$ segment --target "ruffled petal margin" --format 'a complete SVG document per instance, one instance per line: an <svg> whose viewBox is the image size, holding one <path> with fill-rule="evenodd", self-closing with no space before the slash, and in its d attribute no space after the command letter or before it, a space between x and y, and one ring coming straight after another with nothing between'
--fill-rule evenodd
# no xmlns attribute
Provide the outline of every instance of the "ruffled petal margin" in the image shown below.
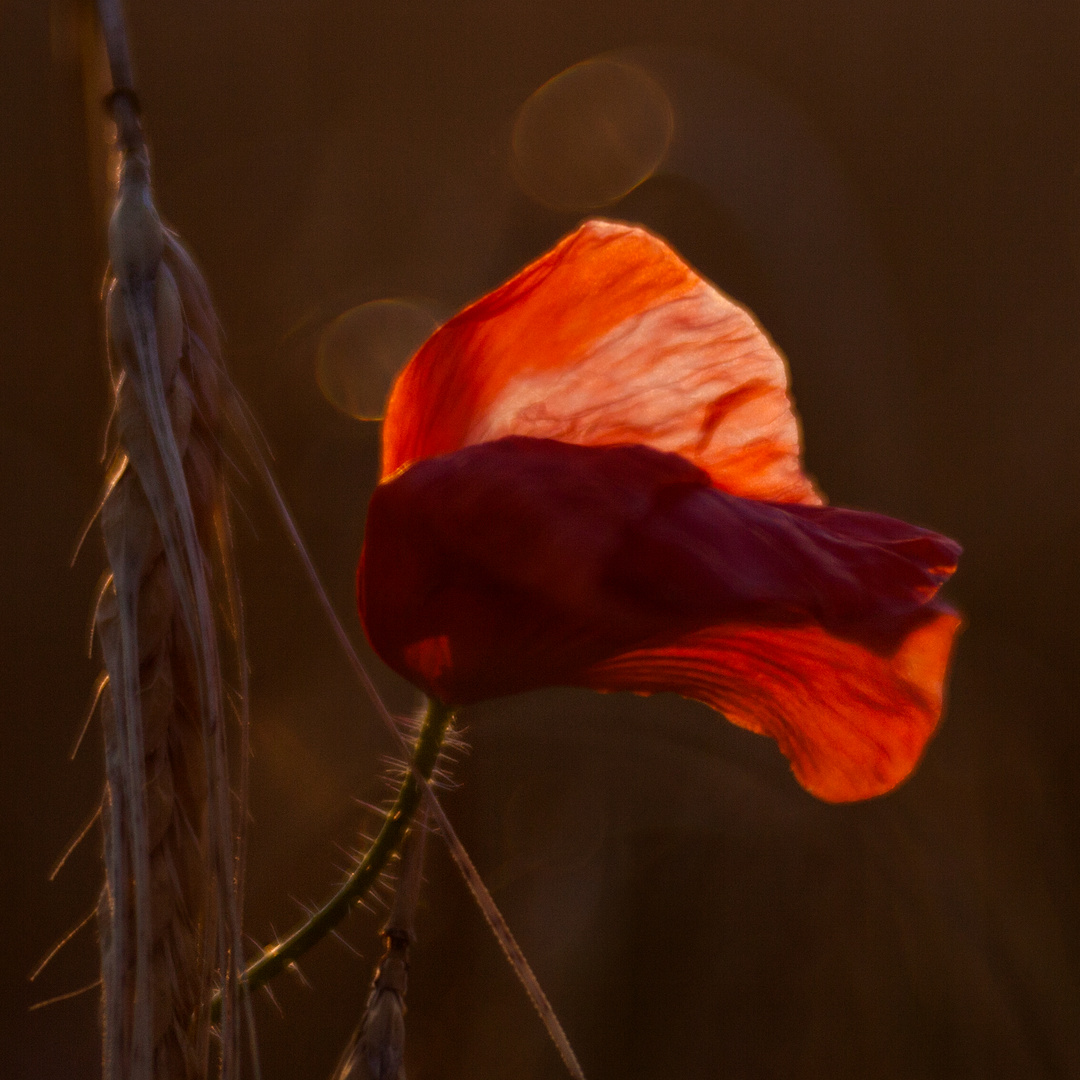
<svg viewBox="0 0 1080 1080"><path fill-rule="evenodd" d="M417 461L511 434L585 445L636 443L679 454L705 470L718 488L748 498L816 504L822 500L800 467L800 429L789 396L786 361L750 313L696 274L661 240L639 227L590 220L498 289L463 310L433 334L395 382L383 426L383 479Z"/></svg>

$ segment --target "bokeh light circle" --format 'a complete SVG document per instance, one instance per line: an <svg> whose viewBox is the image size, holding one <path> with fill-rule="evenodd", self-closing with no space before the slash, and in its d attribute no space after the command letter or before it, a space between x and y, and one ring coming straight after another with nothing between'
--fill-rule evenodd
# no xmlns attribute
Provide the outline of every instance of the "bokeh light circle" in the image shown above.
<svg viewBox="0 0 1080 1080"><path fill-rule="evenodd" d="M516 177L523 188L538 201L556 209L581 210L599 207L618 200L649 177L661 164L673 134L673 111L663 88L648 73L626 62L599 58L576 64L542 85L525 101L516 118L510 140Z"/></svg>
<svg viewBox="0 0 1080 1080"><path fill-rule="evenodd" d="M364 303L341 314L324 329L317 349L316 378L322 393L331 404L351 417L363 420L377 420L383 417L390 390L398 373L419 347L439 324L433 312L421 304L401 299L385 299Z"/></svg>

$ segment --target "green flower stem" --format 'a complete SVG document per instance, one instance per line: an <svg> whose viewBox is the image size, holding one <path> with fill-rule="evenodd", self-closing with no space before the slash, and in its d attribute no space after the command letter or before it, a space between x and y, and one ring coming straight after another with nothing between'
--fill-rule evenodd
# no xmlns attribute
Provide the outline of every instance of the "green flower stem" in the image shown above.
<svg viewBox="0 0 1080 1080"><path fill-rule="evenodd" d="M332 898L285 939L275 944L249 966L241 977L241 991L249 993L268 981L325 937L345 917L353 903L363 898L374 884L391 856L400 846L421 801L424 784L429 780L441 750L445 735L453 716L453 710L431 698L416 742L410 767L402 783L393 806L385 816L380 832L355 870ZM211 1002L211 1016L216 1022L220 1011L220 994Z"/></svg>

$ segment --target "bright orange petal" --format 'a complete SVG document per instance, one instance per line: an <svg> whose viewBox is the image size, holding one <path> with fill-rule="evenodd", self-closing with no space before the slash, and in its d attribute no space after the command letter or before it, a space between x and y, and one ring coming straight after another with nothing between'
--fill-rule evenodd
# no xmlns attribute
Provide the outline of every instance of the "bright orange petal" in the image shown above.
<svg viewBox="0 0 1080 1080"><path fill-rule="evenodd" d="M942 707L942 688L953 638L961 623L958 615L941 605L927 612L927 620L910 632L894 655L882 656L860 644L833 636L820 627L717 626L686 635L674 641L627 652L591 667L580 683L604 691L630 690L643 694L670 691L701 701L722 712L732 723L776 739L802 786L824 800L843 803L888 792L911 773L938 722Z"/></svg>
<svg viewBox="0 0 1080 1080"><path fill-rule="evenodd" d="M717 487L739 496L783 502L821 502L800 466L799 427L788 396L785 360L750 314L691 270L665 243L641 228L591 220L500 288L453 317L418 352L394 385L383 430L383 479L418 460L514 434L584 445L635 443L677 453L704 469Z"/></svg>

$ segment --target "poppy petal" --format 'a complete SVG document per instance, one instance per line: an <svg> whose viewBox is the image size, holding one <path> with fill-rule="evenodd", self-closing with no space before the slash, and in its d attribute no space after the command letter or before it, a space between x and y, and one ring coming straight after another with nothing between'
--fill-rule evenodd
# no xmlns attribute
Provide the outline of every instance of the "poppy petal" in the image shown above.
<svg viewBox="0 0 1080 1080"><path fill-rule="evenodd" d="M640 445L593 447L515 436L421 461L380 485L372 499L358 581L360 609L370 641L390 667L445 701L459 704L548 685L577 685L651 693L666 689L707 702L736 723L776 738L805 787L826 799L864 798L893 786L912 769L940 714L942 682L957 618L933 598L956 564L959 547L942 536L882 516L822 507L756 502L714 489L707 474L684 458Z"/></svg>
<svg viewBox="0 0 1080 1080"><path fill-rule="evenodd" d="M816 504L822 500L800 468L800 430L787 390L787 369L782 355L749 313L694 272L665 243L642 228L591 220L501 287L460 312L431 337L405 368L392 391L383 430L383 479L415 461L512 434L585 445L637 443L678 454L704 469L718 488L749 498Z"/></svg>
<svg viewBox="0 0 1080 1080"><path fill-rule="evenodd" d="M912 772L941 714L943 684L952 643L961 622L957 614L937 603L907 633L894 654L882 656L857 642L835 637L819 626L783 627L732 625L695 631L675 641L628 652L593 666L580 680L580 684L602 691L631 690L642 695L669 691L706 703L738 726L775 738L802 787L830 803L860 800L888 792Z"/></svg>

